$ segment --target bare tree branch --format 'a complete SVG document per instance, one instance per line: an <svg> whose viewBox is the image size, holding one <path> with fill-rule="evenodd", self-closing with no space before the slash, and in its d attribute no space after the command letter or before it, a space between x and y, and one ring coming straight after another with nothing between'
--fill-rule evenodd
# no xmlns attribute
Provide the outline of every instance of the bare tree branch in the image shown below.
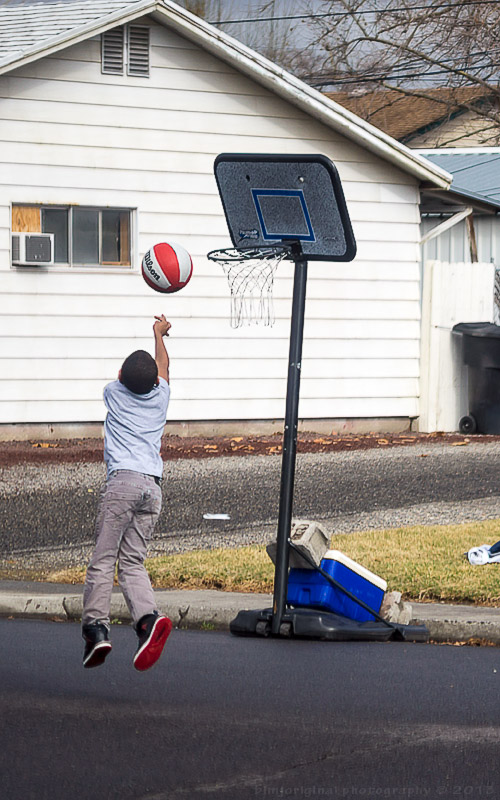
<svg viewBox="0 0 500 800"><path fill-rule="evenodd" d="M475 117L478 134L483 128L476 121L486 120L485 136L489 126L500 125L500 3L466 3L459 0L327 0L236 0L178 0L195 13L210 19L222 21L247 16L267 18L260 23L224 25L223 29L320 90L349 93L357 96L374 94L374 101L365 118L373 117L375 105L382 112L395 102L392 93L429 102L434 122L441 116L444 121L460 111ZM305 14L302 22L295 19L299 13Z"/></svg>

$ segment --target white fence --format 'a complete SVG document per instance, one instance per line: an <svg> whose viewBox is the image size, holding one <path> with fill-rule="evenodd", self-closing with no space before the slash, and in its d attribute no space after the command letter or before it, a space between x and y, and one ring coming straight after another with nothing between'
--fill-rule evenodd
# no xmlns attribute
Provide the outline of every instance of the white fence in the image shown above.
<svg viewBox="0 0 500 800"><path fill-rule="evenodd" d="M457 431L460 417L468 413L467 390L467 372L462 363L461 352L461 337L451 334L452 327L459 322L495 321L494 302L495 265L491 263L450 263L428 260L425 265L423 285L420 372L420 404L419 431Z"/></svg>

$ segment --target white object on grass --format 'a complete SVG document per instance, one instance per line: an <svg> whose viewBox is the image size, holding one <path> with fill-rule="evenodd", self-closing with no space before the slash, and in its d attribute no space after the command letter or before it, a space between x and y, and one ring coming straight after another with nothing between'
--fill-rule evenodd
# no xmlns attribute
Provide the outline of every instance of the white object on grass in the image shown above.
<svg viewBox="0 0 500 800"><path fill-rule="evenodd" d="M205 519L230 520L230 516L226 513L214 513L216 514L209 513L205 513L203 516L204 520Z"/></svg>
<svg viewBox="0 0 500 800"><path fill-rule="evenodd" d="M467 556L470 564L475 565L484 565L490 563L500 563L500 553L495 553L494 555L490 555L490 550L491 546L486 544L480 545L482 546L472 548L468 551Z"/></svg>

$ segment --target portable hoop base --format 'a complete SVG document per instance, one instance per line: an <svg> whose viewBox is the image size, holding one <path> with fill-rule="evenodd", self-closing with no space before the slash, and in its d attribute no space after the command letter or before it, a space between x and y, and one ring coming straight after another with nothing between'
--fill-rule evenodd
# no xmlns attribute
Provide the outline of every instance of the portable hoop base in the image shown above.
<svg viewBox="0 0 500 800"><path fill-rule="evenodd" d="M283 638L308 638L329 641L375 641L384 642L388 641L425 642L429 641L429 630L424 626L417 626L393 624L390 628L379 622L358 622L330 612L306 608L293 608L285 611L281 619L278 635ZM235 635L244 636L258 636L269 637L272 633L273 609L240 611L237 616L230 624L230 632Z"/></svg>

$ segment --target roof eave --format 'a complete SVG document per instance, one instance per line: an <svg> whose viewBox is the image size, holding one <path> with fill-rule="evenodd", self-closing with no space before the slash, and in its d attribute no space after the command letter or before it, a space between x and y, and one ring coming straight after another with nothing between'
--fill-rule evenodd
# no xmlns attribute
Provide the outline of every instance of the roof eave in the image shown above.
<svg viewBox="0 0 500 800"><path fill-rule="evenodd" d="M474 193L454 189L446 190L439 189L434 186L429 187L424 184L421 188L421 196L429 198L437 198L442 201L448 207L445 209L430 209L431 213L435 213L441 211L449 211L449 213L453 213L454 208L462 208L465 206L471 206L477 213L492 216L500 214L500 202L494 201Z"/></svg>

